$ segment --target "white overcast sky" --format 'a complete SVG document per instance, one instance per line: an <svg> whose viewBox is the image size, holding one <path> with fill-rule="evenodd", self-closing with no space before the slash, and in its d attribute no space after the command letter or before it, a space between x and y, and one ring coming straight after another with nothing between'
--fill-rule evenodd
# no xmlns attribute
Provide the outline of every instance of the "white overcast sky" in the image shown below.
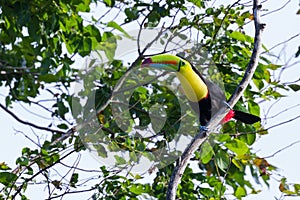
<svg viewBox="0 0 300 200"><path fill-rule="evenodd" d="M281 10L268 15L262 18L262 22L266 23L266 27L263 33L263 43L269 48L292 37L300 32L300 15L295 15L300 7L298 0L292 0ZM21 131L33 137L32 130L27 126L21 125L5 112L1 110L0 115L1 138L0 143L0 162L7 162L11 167L15 166L14 160L21 155L21 149L26 146L35 146L21 134L16 134L16 130ZM262 137L255 143L253 148L259 156L264 157L272 154L282 148L296 141L300 141L300 118L290 123L282 125L270 130L268 135ZM285 150L268 159L268 161L279 168L276 173L287 178L288 182L293 183L300 183L300 175L299 171L300 165L300 160L299 156L300 148L300 142ZM274 105L273 105L269 115L270 116L282 111L291 106L300 105L300 95L291 91L285 93L287 96ZM263 186L261 194L255 195L249 195L245 200L268 199L273 199L280 196L278 188L279 185L277 181L272 180L270 188ZM300 106L283 113L273 119L267 119L266 128L297 116L300 114ZM278 64L284 64L296 51L300 43L300 36L286 44L286 57L282 57ZM284 71L281 82L289 82L300 78L300 71L299 73L300 63ZM17 103L14 107L13 111L21 118L33 122L41 123L40 118L30 114ZM269 0L263 4L263 8L268 9L261 14L263 14L282 7L288 0ZM41 195L45 192L42 187L33 187L29 186L29 198L36 200L41 199ZM83 154L83 165L90 168L98 168L100 164L87 154ZM4 104L4 97L7 93L6 89L0 87L0 102ZM263 109L261 111L262 116L275 101L262 104ZM272 51L279 53L283 47L282 45ZM75 199L85 199L88 197L83 195ZM250 24L247 28L252 29L254 25ZM46 126L49 124L38 124L42 126ZM277 180L282 177L276 175ZM37 112L34 107L31 111ZM291 62L299 61L299 58ZM296 199L294 198L285 198L288 199Z"/></svg>

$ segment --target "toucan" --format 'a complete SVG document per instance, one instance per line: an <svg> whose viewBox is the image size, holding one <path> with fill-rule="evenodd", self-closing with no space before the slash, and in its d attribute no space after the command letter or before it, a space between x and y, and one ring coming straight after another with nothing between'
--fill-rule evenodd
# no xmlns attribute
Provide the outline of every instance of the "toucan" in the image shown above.
<svg viewBox="0 0 300 200"><path fill-rule="evenodd" d="M186 60L180 57L170 54L158 54L144 59L141 66L144 67L151 67L171 72L175 72L177 77L179 80L184 93L188 100L193 110L199 115L200 127L205 129L207 124L211 118L220 108L226 104L226 98L224 93L222 89L216 84L204 78L198 70L190 63ZM246 124L252 124L257 122L261 120L260 117L251 114L236 110L231 109L221 122L225 123L233 118L242 122Z"/></svg>

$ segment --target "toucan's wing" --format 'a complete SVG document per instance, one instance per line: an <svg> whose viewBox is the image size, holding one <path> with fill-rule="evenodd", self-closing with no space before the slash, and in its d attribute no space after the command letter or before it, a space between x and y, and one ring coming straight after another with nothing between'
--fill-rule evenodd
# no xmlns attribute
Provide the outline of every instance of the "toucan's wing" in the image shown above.
<svg viewBox="0 0 300 200"><path fill-rule="evenodd" d="M225 105L225 103L224 103L226 100L224 92L221 88L220 86L213 82L204 78L203 76L196 67L192 66L192 68L195 72L204 82L207 86L208 87L209 95L211 106L211 116L212 116L218 112L220 108L224 107Z"/></svg>
<svg viewBox="0 0 300 200"><path fill-rule="evenodd" d="M209 92L211 100L212 112L212 116L216 114L222 107L226 106L225 104L226 100L224 92L218 85L208 80L206 80L206 82Z"/></svg>
<svg viewBox="0 0 300 200"><path fill-rule="evenodd" d="M203 81L207 86L209 95L205 98L198 102L198 106L197 104L191 102L191 105L194 110L198 113L199 113L199 109L201 110L200 115L200 122L202 126L205 126L208 121L223 107L226 106L225 103L226 99L224 91L215 83L204 78L201 74L198 69L193 66L192 67L195 72ZM252 114L243 112L241 111L234 110L233 113L233 118L242 122L246 124L252 124L262 120L261 119L261 118Z"/></svg>

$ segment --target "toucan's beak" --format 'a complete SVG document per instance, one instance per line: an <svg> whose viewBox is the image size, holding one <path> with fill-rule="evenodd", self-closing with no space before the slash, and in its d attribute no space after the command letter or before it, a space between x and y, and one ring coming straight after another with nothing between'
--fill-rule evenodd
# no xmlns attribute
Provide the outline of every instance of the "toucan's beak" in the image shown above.
<svg viewBox="0 0 300 200"><path fill-rule="evenodd" d="M176 61L165 58L160 55L158 56L154 56L144 59L141 65L141 67L150 67L163 70L174 72L178 71L178 62Z"/></svg>

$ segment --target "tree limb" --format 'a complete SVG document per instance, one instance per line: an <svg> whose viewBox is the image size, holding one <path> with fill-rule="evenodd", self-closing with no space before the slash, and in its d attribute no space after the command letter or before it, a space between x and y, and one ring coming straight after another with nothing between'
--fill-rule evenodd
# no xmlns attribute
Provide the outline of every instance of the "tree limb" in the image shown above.
<svg viewBox="0 0 300 200"><path fill-rule="evenodd" d="M176 200L176 195L177 187L190 159L194 153L216 127L217 127L228 112L229 108L224 107L211 119L207 126L209 131L201 131L195 136L191 142L187 147L179 159L178 163L173 172L171 176L167 191L166 200ZM229 99L228 104L232 107L234 106L242 95L245 90L247 86L250 82L256 69L258 65L259 58L261 46L261 34L264 28L265 24L260 24L260 11L261 7L259 0L253 0L253 13L254 17L255 33L254 48L252 52L251 58L242 80L236 90Z"/></svg>
<svg viewBox="0 0 300 200"><path fill-rule="evenodd" d="M65 134L65 132L58 130L56 130L45 127L40 126L33 123L28 122L21 119L11 111L7 108L4 105L0 104L0 107L14 118L14 119L23 124L28 125L32 127L40 130L44 130L50 132L58 133L63 134Z"/></svg>

